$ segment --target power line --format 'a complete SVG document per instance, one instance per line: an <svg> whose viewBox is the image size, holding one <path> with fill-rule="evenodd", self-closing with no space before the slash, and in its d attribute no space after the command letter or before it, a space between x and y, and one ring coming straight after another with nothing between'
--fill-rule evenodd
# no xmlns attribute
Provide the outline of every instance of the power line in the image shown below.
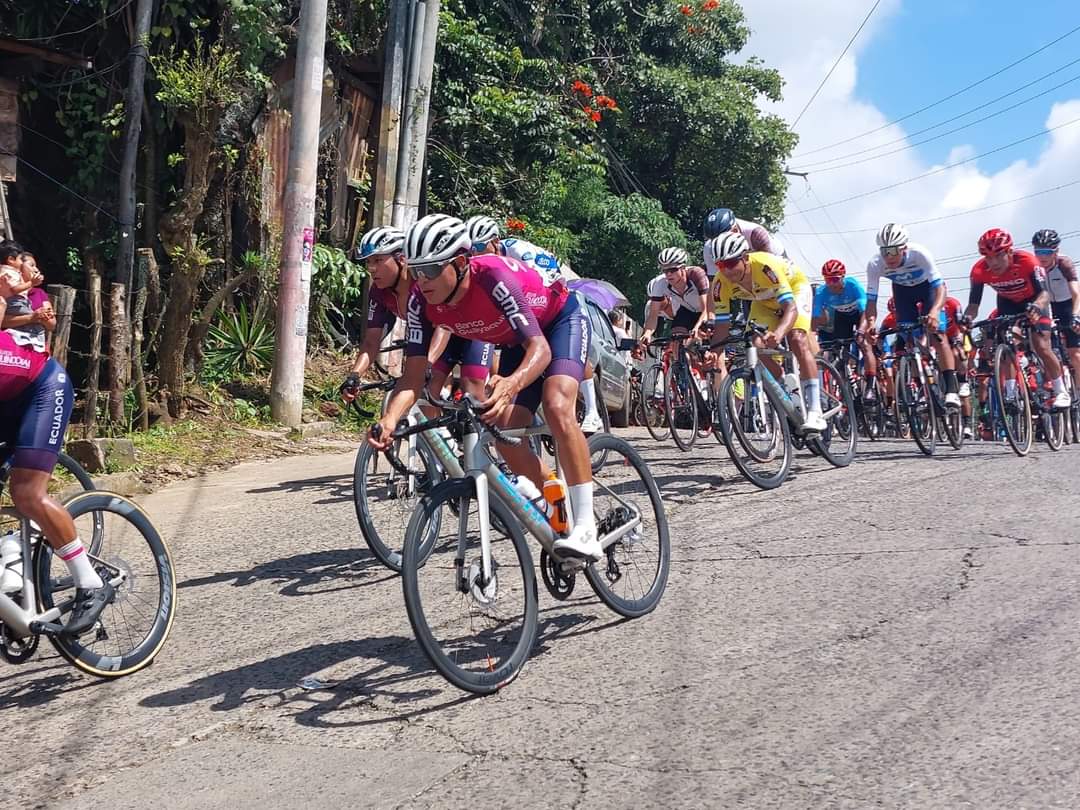
<svg viewBox="0 0 1080 810"><path fill-rule="evenodd" d="M875 0L873 5L859 26L837 58L825 76L819 84L802 110L791 125L793 131L803 116L816 98L843 58L879 5L882 0Z"/></svg>
<svg viewBox="0 0 1080 810"><path fill-rule="evenodd" d="M1023 196L949 214L936 217L908 221L904 224L909 226L943 221L1030 199L1077 185L1080 185L1080 178L1072 181L1050 188L1031 193ZM825 235L875 233L880 230L880 226L854 229L817 232ZM787 232L794 235L815 235L809 232Z"/></svg>
<svg viewBox="0 0 1080 810"><path fill-rule="evenodd" d="M890 190L946 171L1007 149L1080 122L1080 117L1046 129L983 153L945 165L916 176L881 187L864 192L807 210L814 211L874 195L883 191Z"/></svg>
<svg viewBox="0 0 1080 810"><path fill-rule="evenodd" d="M1080 31L1079 25L1048 43L1037 49L1029 52L1019 59L976 81L932 103L877 127L839 141L795 155L793 159L827 150L837 146L845 144L882 130L913 117L935 107L972 89L1024 62L1070 36Z"/></svg>
<svg viewBox="0 0 1080 810"><path fill-rule="evenodd" d="M838 233L843 243L851 256L856 258L857 253L848 242L846 237L843 233ZM838 226L832 216L827 207L822 207L822 211L834 229L839 230ZM823 203L808 182L812 196L820 206Z"/></svg>
<svg viewBox="0 0 1080 810"><path fill-rule="evenodd" d="M875 151L889 145L906 141L913 136L936 128L969 115L974 109L903 138L843 156L800 167L801 170L816 173L831 171L861 164L906 151L967 129L973 126L1004 114L1076 81L1080 79L1080 73L1067 80L1014 104L954 128L925 139L911 142L903 147L839 165L832 166L824 165L830 163ZM1080 63L1080 57L1070 64Z"/></svg>

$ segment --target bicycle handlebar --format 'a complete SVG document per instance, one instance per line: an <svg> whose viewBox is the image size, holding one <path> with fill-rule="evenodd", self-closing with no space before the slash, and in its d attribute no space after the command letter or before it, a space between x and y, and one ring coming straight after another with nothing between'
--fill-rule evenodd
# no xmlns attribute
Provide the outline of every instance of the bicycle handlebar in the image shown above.
<svg viewBox="0 0 1080 810"><path fill-rule="evenodd" d="M393 438L401 438L428 430L447 426L463 420L474 423L478 422L499 442L513 446L519 445L523 439L508 435L496 426L481 422L477 417L489 409L480 405L468 394L462 394L452 399L445 399L440 396L435 396L425 388L425 397L430 404L450 412L443 416L414 425L397 428L392 434Z"/></svg>

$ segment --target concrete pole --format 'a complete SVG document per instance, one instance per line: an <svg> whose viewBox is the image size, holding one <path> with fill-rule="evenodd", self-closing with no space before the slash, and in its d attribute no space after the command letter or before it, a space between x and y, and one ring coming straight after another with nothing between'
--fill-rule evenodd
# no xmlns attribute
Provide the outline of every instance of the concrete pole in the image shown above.
<svg viewBox="0 0 1080 810"><path fill-rule="evenodd" d="M411 0L390 0L388 25L385 42L384 70L376 163L374 200L371 216L371 226L389 225L392 220L393 202L393 187L396 179L406 70L406 47Z"/></svg>
<svg viewBox="0 0 1080 810"><path fill-rule="evenodd" d="M418 217L420 197L424 186L423 175L426 164L426 145L433 80L433 73L439 24L440 0L426 0L426 17L424 26L418 78L411 115L407 121L408 141L407 147L408 169L406 188L406 208L404 220L408 225L414 223Z"/></svg>
<svg viewBox="0 0 1080 810"><path fill-rule="evenodd" d="M271 381L271 413L276 420L288 426L299 426L302 412L309 296L315 235L314 224L319 127L323 87L327 0L303 0L302 4L293 90L289 161L284 203L284 229L278 299L275 358Z"/></svg>
<svg viewBox="0 0 1080 810"><path fill-rule="evenodd" d="M408 56L407 61L408 69L405 89L404 108L393 202L392 222L395 227L405 229L412 223L407 218L408 185L412 160L411 155L414 149L412 140L418 107L418 93L426 20L427 0L417 0L415 10L412 16L412 28L409 34Z"/></svg>

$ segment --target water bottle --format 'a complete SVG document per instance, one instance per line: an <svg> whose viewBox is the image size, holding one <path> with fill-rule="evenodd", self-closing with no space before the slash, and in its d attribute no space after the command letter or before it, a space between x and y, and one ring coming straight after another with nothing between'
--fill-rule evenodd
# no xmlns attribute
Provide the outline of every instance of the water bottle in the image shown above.
<svg viewBox="0 0 1080 810"><path fill-rule="evenodd" d="M525 476L514 476L510 479L514 487L520 494L543 514L547 517L550 510L549 505L541 492L531 480Z"/></svg>
<svg viewBox="0 0 1080 810"><path fill-rule="evenodd" d="M800 382L796 374L792 372L788 372L783 375L783 384L786 390L791 394L797 393L800 389Z"/></svg>
<svg viewBox="0 0 1080 810"><path fill-rule="evenodd" d="M6 594L21 590L23 582L22 549L21 535L17 532L10 532L0 537L0 591Z"/></svg>
<svg viewBox="0 0 1080 810"><path fill-rule="evenodd" d="M568 491L564 482L553 474L544 482L543 493L544 498L550 506L550 511L548 518L550 524L556 533L566 533L569 529L569 519L566 501Z"/></svg>

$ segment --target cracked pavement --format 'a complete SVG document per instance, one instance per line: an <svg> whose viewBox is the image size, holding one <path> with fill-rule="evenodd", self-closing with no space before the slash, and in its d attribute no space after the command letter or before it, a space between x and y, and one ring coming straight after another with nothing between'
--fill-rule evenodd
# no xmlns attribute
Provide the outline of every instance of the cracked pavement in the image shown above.
<svg viewBox="0 0 1080 810"><path fill-rule="evenodd" d="M711 437L688 455L633 430L626 432L648 461L665 497L672 540L672 571L663 603L643 620L622 621L594 598L583 579L569 602L557 603L540 587L540 640L522 675L499 694L478 700L456 690L432 672L412 636L397 578L372 559L359 535L351 501L352 454L329 454L254 463L171 487L141 500L170 544L178 579L178 612L171 638L153 666L125 680L99 683L68 666L46 645L23 667L1 666L0 703L8 728L0 787L15 806L69 809L104 802L111 808L417 807L1076 807L1080 801L1080 661L1075 638L1080 619L1080 489L1075 448L1018 459L1004 447L977 445L927 459L905 442L862 443L856 464L842 471L800 454L795 477L770 494L746 484Z"/></svg>

